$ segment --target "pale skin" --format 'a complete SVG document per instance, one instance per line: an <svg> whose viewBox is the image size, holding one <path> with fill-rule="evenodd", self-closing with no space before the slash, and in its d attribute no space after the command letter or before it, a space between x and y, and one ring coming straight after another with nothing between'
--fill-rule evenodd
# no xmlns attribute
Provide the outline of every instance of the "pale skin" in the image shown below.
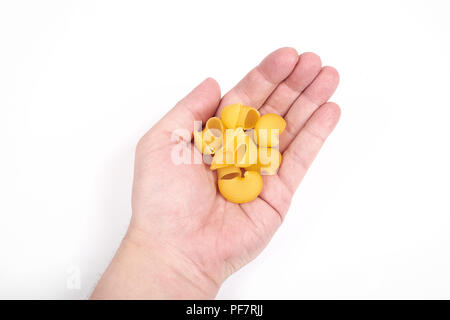
<svg viewBox="0 0 450 320"><path fill-rule="evenodd" d="M268 55L260 64L249 72L238 84L222 97L218 83L209 77L183 99L140 139L136 149L135 168L132 201L132 217L128 231L111 263L92 294L92 299L213 299L226 278L253 259L263 250L284 219L295 191L324 142L336 125L340 116L340 110L337 104L328 101L337 87L339 80L338 72L333 67L322 67L320 57L313 53L298 54L293 48L281 48ZM276 113L286 118L287 126L280 138L280 151L283 155L283 161L276 175L263 177L264 187L258 198L251 202L239 205L227 201L218 193L216 173L205 164L174 164L171 160L171 152L176 142L170 139L175 129L186 129L193 132L195 120L205 123L208 118L219 114L224 106L238 102L257 108L261 114Z"/></svg>

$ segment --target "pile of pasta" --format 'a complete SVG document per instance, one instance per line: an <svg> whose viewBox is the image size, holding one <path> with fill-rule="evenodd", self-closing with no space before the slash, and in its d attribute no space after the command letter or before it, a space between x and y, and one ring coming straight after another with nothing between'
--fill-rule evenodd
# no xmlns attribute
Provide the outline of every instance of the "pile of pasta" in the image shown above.
<svg viewBox="0 0 450 320"><path fill-rule="evenodd" d="M279 136L284 130L287 122L280 116L276 114L266 114L261 116L257 109L237 103L223 108L219 117L212 117L207 121L203 130L194 131L194 142L197 149L204 154L213 156L210 166L210 170L217 170L218 188L223 197L229 201L236 203L244 203L249 202L257 198L263 188L263 180L261 174L272 175L276 173L282 161L282 156L278 149L279 141Z"/></svg>

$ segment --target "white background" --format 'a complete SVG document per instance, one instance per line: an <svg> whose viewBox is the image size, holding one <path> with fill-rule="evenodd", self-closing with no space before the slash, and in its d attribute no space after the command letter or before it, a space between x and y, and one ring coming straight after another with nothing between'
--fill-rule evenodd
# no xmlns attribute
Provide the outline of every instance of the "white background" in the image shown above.
<svg viewBox="0 0 450 320"><path fill-rule="evenodd" d="M333 99L342 107L342 118L296 194L285 222L265 251L253 262L228 279L217 298L450 298L450 107L448 97L450 90L450 11L447 1L373 1L260 1L182 2L158 1L0 1L0 298L87 298L116 250L129 220L134 148L139 137L192 88L208 76L215 77L225 93L268 53L281 46L293 46L300 52L313 51L320 55L324 64L334 66L340 71L341 83ZM81 289L67 287L68 277L80 271Z"/></svg>

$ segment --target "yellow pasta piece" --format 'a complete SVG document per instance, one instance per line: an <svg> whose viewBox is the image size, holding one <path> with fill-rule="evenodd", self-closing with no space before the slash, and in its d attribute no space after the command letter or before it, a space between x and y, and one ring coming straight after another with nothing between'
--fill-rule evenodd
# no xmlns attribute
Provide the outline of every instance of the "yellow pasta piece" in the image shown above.
<svg viewBox="0 0 450 320"><path fill-rule="evenodd" d="M244 167L242 168L248 167L252 165L257 164L258 160L258 148L251 137L246 134L237 137L236 146L236 160L235 165L238 167Z"/></svg>
<svg viewBox="0 0 450 320"><path fill-rule="evenodd" d="M223 137L223 141L222 146L215 154L212 160L210 168L212 170L216 170L216 169L225 167L236 163L236 151L235 153L237 142L237 136L246 135L242 128L238 128L236 129L227 129Z"/></svg>
<svg viewBox="0 0 450 320"><path fill-rule="evenodd" d="M225 132L223 139L223 148L227 150L228 151L236 150L237 145L238 141L242 141L243 137L246 135L244 130L242 129L244 128L238 127L240 128L230 129L226 129Z"/></svg>
<svg viewBox="0 0 450 320"><path fill-rule="evenodd" d="M217 175L218 179L222 179L225 176L229 174L235 174L241 176L241 169L233 165L229 165L222 168L217 169ZM228 177L225 178L229 178L229 175Z"/></svg>
<svg viewBox="0 0 450 320"><path fill-rule="evenodd" d="M242 177L241 169L234 166L229 166L224 168L218 169L218 184L219 190L223 197L229 201L236 203L245 203L253 200L258 197L262 189L263 183L261 175L255 171L246 171Z"/></svg>
<svg viewBox="0 0 450 320"><path fill-rule="evenodd" d="M222 147L215 153L211 163L210 170L214 170L232 165L234 165L236 157L234 151L226 151L226 149Z"/></svg>
<svg viewBox="0 0 450 320"><path fill-rule="evenodd" d="M223 108L221 112L221 119L225 127L229 129L233 129L241 127L245 130L253 128L257 122L260 117L260 115L257 109L237 103L238 104L229 105Z"/></svg>
<svg viewBox="0 0 450 320"><path fill-rule="evenodd" d="M210 168L213 170L230 165L234 165L238 167L247 167L257 163L257 147L252 138L244 132L243 128L238 128L234 129L227 129L223 139L222 148L215 153Z"/></svg>
<svg viewBox="0 0 450 320"><path fill-rule="evenodd" d="M220 118L214 117L207 121L203 130L194 132L194 144L202 153L213 155L210 170L217 170L218 184L219 191L227 201L238 203L245 203L253 200L259 196L263 186L262 174L272 175L276 173L282 161L282 156L278 149L273 147L279 146L279 135L285 130L286 122L281 116L274 114L268 114L261 116L258 111L254 108L237 103L223 108Z"/></svg>
<svg viewBox="0 0 450 320"><path fill-rule="evenodd" d="M194 141L195 145L199 151L205 154L213 154L219 149L222 144L222 140L224 131L224 127L222 121L217 117L212 117L206 122L205 127L202 131L194 131Z"/></svg>
<svg viewBox="0 0 450 320"><path fill-rule="evenodd" d="M254 138L258 146L267 147L274 147L278 146L279 142L279 136L284 130L286 126L286 121L280 116L276 114L265 114L259 118L255 125L254 134Z"/></svg>
<svg viewBox="0 0 450 320"><path fill-rule="evenodd" d="M282 156L278 149L272 148L258 147L258 163L246 168L247 170L256 171L266 175L274 175L277 171L281 164L282 160Z"/></svg>

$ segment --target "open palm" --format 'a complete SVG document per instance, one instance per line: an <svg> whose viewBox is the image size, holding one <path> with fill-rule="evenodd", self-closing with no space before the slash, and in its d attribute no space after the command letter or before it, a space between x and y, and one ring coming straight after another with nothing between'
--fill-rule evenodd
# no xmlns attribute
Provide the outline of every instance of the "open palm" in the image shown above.
<svg viewBox="0 0 450 320"><path fill-rule="evenodd" d="M269 55L222 98L218 84L212 79L205 80L178 104L140 140L136 152L135 175L133 190L133 214L130 228L140 239L144 238L189 263L208 279L220 286L225 278L254 258L266 245L283 220L294 192L323 143L335 126L339 118L340 110L336 104L328 101L338 85L338 74L334 68L321 66L320 58L312 53L304 53L299 56L293 48L282 48ZM283 155L283 162L277 174L272 176L263 176L264 184L261 194L253 201L240 205L226 201L218 192L216 173L205 164L174 163L172 157L175 146L181 146L192 153L197 151L191 141L195 120L204 122L209 118L220 113L222 107L239 102L257 108L261 114L277 113L287 120L286 131L280 136L280 151ZM175 134L181 129L190 132L188 136Z"/></svg>

